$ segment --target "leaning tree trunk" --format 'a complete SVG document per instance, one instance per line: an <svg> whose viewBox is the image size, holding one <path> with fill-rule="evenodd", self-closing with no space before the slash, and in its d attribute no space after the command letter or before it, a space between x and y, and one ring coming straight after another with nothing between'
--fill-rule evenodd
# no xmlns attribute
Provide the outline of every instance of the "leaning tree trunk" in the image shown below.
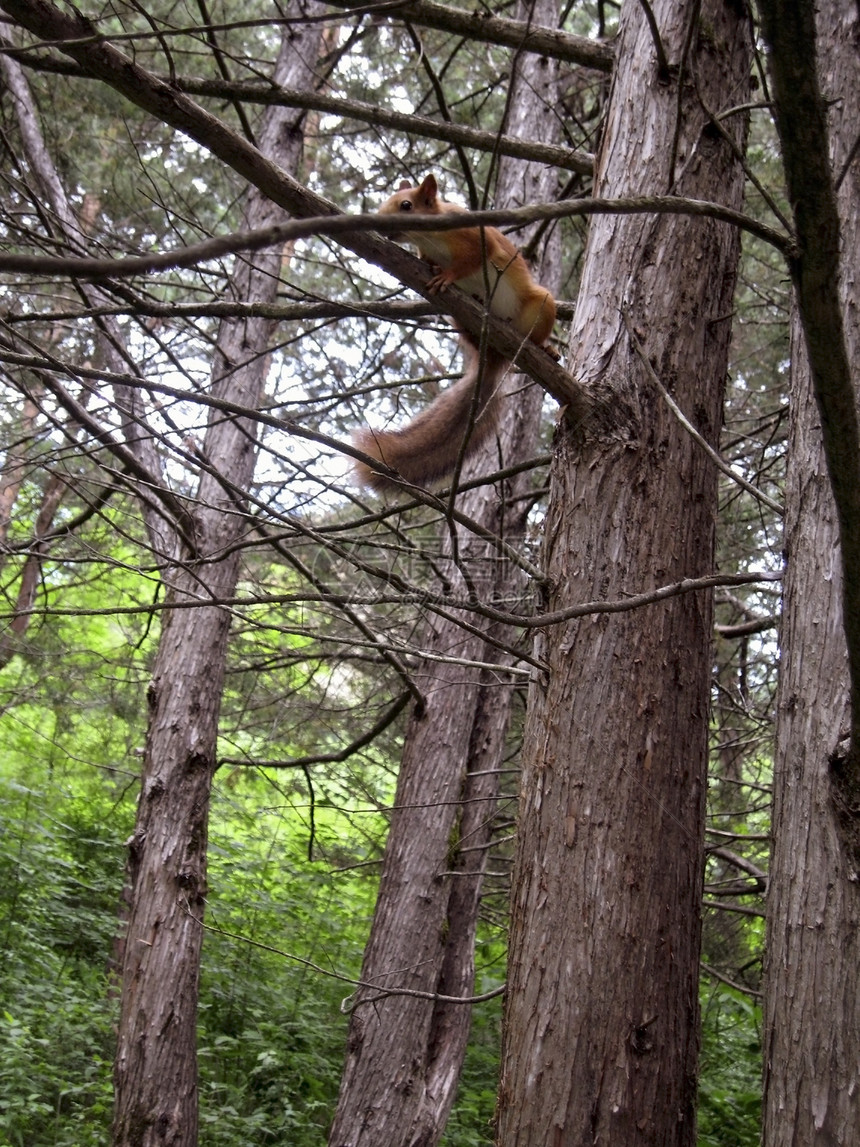
<svg viewBox="0 0 860 1147"><path fill-rule="evenodd" d="M361 981L375 987L356 992L338 1108L328 1141L334 1147L433 1147L442 1136L455 1095L470 1028L471 1006L384 992L401 988L461 999L471 996L475 984L474 947L483 878L493 836L493 820L513 688L497 648L462 630L455 619L429 618L424 635L424 648L469 662L500 663L500 673L431 661L424 662L420 683L427 699L424 713L412 717L407 731L374 919L361 974ZM528 459L537 443L543 392L519 377L509 380L498 436L487 443L468 466L469 477ZM528 55L517 63L508 131L522 137L547 139L552 130L556 70L552 63ZM515 480L467 492L458 499L459 508L494 534L514 543L523 530L524 501L515 497L524 482ZM493 600L508 600L523 589L519 572L478 542L460 538L458 561L474 562L480 591ZM553 171L507 160L501 164L496 203L498 207L553 199ZM551 290L559 279L558 242L554 237L536 275ZM540 0L532 19L552 27L558 18L554 0ZM451 584L458 584L457 565L450 563ZM511 634L495 633L496 638L511 640Z"/></svg>
<svg viewBox="0 0 860 1147"><path fill-rule="evenodd" d="M844 746L850 725L848 669L843 621L843 589L838 522L824 455L820 413L813 394L804 338L796 315L792 338L789 460L786 496L786 559L774 789L774 836L768 898L768 930L765 987L765 1073L764 1143L769 1147L855 1144L860 1124L860 896L855 857L844 849L834 816L831 761ZM857 6L845 0L829 0L818 6L819 81L829 110L830 160L834 177L845 168L860 122L860 92L857 57L860 29ZM842 257L840 290L849 363L854 364L854 391L860 399L860 287L856 262L860 237L860 167L855 156L838 191Z"/></svg>
<svg viewBox="0 0 860 1147"><path fill-rule="evenodd" d="M234 544L245 528L240 494L251 484L256 458L256 428L251 420L217 414L210 421L202 451L206 463L181 546L185 546L165 576L166 594L161 636L148 696L149 718L136 826L130 844L131 903L122 976L122 999L116 1063L115 1147L197 1147L196 1021L203 907L206 890L207 822L231 612L216 603L233 597L239 570L239 553ZM212 395L254 410L262 398L272 324L268 319L252 318L222 322L212 369ZM312 83L321 25L298 23L285 30L274 82L295 87ZM297 166L302 146L301 113L272 106L265 114L259 134L260 151L288 170ZM273 249L238 259L231 292L237 300L272 301L277 288L282 251ZM242 228L264 228L284 219L284 213L254 188L248 193ZM300 6L303 15L320 10L313 0ZM197 608L172 608L196 601Z"/></svg>
<svg viewBox="0 0 860 1147"><path fill-rule="evenodd" d="M499 1111L500 1147L582 1147L586 1145L694 1145L698 1018L698 970L703 864L712 606L710 593L698 591L629 612L598 613L550 626L538 646L547 670L533 679L526 733ZM716 468L670 412L635 350L634 337L665 386L708 442L718 441L739 239L726 224L666 216L593 218L571 341L573 374L591 391L597 407L593 417L559 435L545 535L544 571L549 579L548 611L590 601L611 601L713 571ZM747 18L739 5L718 0L661 0L651 6L669 66L661 71L643 3L628 0L623 7L607 119L598 160L597 192L604 197L674 192L740 207L744 180L734 152L707 118L747 101L750 58ZM737 148L745 141L742 114L723 121Z"/></svg>

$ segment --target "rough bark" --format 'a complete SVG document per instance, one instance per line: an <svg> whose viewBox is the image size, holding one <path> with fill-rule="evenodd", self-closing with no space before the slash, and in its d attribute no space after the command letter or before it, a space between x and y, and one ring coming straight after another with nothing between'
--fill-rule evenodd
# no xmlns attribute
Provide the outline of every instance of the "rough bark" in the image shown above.
<svg viewBox="0 0 860 1147"><path fill-rule="evenodd" d="M768 930L765 987L765 1068L764 1143L769 1147L821 1147L856 1142L860 1113L860 999L856 972L860 964L860 889L856 880L856 858L842 846L834 815L832 763L844 748L850 728L849 677L843 618L844 601L838 518L826 466L822 427L799 317L795 315L792 350L789 454L786 499L786 560L774 780L774 836L768 898ZM857 7L844 0L827 0L818 10L818 74L831 128L829 165L835 177L846 166L860 120L858 57L860 29ZM853 393L858 396L860 351L860 297L856 253L860 239L860 167L855 156L837 192L842 260L839 287L848 359L854 366Z"/></svg>
<svg viewBox="0 0 860 1147"><path fill-rule="evenodd" d="M586 1144L694 1145L698 1041L698 979L712 611L711 595L697 592L630 612L587 618L552 628L537 644L547 670L533 681L526 732L499 1113L501 1147L582 1147ZM624 311L661 380L709 443L718 440L739 236L725 224L660 217L593 219L572 335L572 372L601 402L602 413L558 438L542 565L552 581L546 607L557 610L580 600L614 599L713 570L716 470L671 414L645 373L624 326ZM604 136L598 155L597 191L605 196L668 191L741 205L743 174L729 146L708 127L708 115L747 101L750 55L746 16L738 6L710 0L700 4L663 0L652 7L670 68L662 74L642 3L624 4ZM738 115L724 121L741 147L745 126Z"/></svg>
<svg viewBox="0 0 860 1147"><path fill-rule="evenodd" d="M149 694L149 718L136 827L129 843L131 902L123 968L121 1013L115 1069L116 1100L114 1147L197 1147L196 1017L203 908L206 888L207 819L230 620L229 610L202 603L198 609L166 610ZM230 550L245 528L241 496L252 480L256 456L256 429L249 419L214 416L202 446L205 460L193 514L194 556L182 552L166 575L167 602L214 602L233 596L239 571L239 554ZM212 369L212 392L254 410L262 397L272 323L264 318L222 322ZM285 33L275 75L282 82L312 82L321 25L298 23ZM231 289L238 299L273 300L277 285L282 251L270 249L238 262ZM301 117L283 108L266 115L260 130L260 149L280 165L296 167L302 144ZM263 227L285 218L282 210L253 188L246 199L244 226ZM300 9L314 14L318 6L307 2Z"/></svg>
<svg viewBox="0 0 860 1147"><path fill-rule="evenodd" d="M493 820L512 694L508 675L427 661L420 682L428 700L422 717L412 717L407 732L376 910L360 979L381 988L357 992L338 1107L330 1136L331 1147L434 1147L443 1133L455 1095L470 1028L470 1006L397 995L379 998L386 988L402 987L462 999L474 992L474 947L482 885L493 834ZM518 377L509 379L498 432L469 464L469 476L527 459L536 446L543 392ZM527 56L517 64L509 130L519 138L550 137L556 68L547 61ZM463 511L486 528L513 541L523 531L523 512L512 499L523 481L469 491L458 500ZM459 556L478 574L477 591L498 601L523 592L519 571L501 566L485 549L461 537ZM497 197L499 207L551 198L554 173L511 161L501 163ZM430 651L486 663L498 660L498 650L458 628L456 621L437 618L428 621L423 644ZM536 274L540 282L552 288L559 272L558 245L554 239ZM551 0L536 5L550 24L557 10ZM450 562L450 579L457 585L457 568Z"/></svg>

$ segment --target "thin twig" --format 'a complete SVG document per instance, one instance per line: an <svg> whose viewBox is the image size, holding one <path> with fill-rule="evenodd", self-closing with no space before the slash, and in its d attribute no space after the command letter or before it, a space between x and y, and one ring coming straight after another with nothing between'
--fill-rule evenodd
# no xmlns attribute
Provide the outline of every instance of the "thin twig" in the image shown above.
<svg viewBox="0 0 860 1147"><path fill-rule="evenodd" d="M634 350L642 363L648 375L679 422L715 464L719 470L779 516L784 516L784 507L747 480L727 463L719 455L689 421L664 386L656 373L634 331L627 310L622 308L622 317Z"/></svg>

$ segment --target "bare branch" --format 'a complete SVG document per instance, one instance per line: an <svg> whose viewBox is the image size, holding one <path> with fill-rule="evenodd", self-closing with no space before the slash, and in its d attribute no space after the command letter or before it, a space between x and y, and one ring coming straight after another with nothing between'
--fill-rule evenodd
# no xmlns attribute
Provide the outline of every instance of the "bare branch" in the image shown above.
<svg viewBox="0 0 860 1147"><path fill-rule="evenodd" d="M404 227L398 216L383 216L371 213L309 216L264 229L218 236L176 250L149 255L114 258L73 258L11 254L0 254L0 271L69 276L80 279L113 279L160 270L186 268L242 251L252 251L312 236L342 237L349 247L356 248L348 239L370 232L398 235ZM737 211L714 202L687 199L679 196L646 196L611 199L580 198L513 209L466 212L443 216L411 217L410 231L440 231L460 229L467 226L525 226L535 222L596 214L665 214L717 219L732 224L772 245L788 258L794 253L793 238ZM370 260L395 273L388 248Z"/></svg>
<svg viewBox="0 0 860 1147"><path fill-rule="evenodd" d="M763 504L780 516L784 516L784 509L780 504L749 482L723 459L700 434L685 415L666 389L653 367L634 331L627 310L622 309L622 318L635 351L647 374L659 391L667 405L682 426L705 452L721 472Z"/></svg>
<svg viewBox="0 0 860 1147"><path fill-rule="evenodd" d="M366 3L361 0L332 0L333 5L352 11L372 13L376 17L383 15L405 19L413 23L456 33L473 40L494 43L581 65L607 74L612 69L614 53L610 46L586 38L570 35L547 27L535 27L523 22L489 15L484 11L473 13L435 3L430 0L414 0L404 3L399 0L377 3Z"/></svg>
<svg viewBox="0 0 860 1147"><path fill-rule="evenodd" d="M376 737L393 723L413 696L412 691L406 690L395 700L372 727L344 748L331 753L308 755L291 759L271 759L261 760L245 757L240 758L226 757L219 758L218 765L253 765L258 767L279 768L305 767L309 765L325 763L338 763L346 760L374 741Z"/></svg>

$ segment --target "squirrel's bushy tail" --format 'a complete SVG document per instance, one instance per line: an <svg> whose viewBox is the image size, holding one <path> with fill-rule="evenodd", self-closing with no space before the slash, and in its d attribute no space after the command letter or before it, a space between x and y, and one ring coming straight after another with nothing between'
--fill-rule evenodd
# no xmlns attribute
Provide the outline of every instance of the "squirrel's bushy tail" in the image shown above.
<svg viewBox="0 0 860 1147"><path fill-rule="evenodd" d="M507 365L507 359L488 348L482 364L478 351L465 336L460 336L467 362L464 375L435 399L431 405L402 429L393 431L362 429L353 434L353 442L357 448L395 470L409 483L425 486L443 479L453 471L466 439L465 457L473 453L495 428L498 412L498 386ZM359 482L378 490L401 489L400 484L361 462L355 462L355 473Z"/></svg>

